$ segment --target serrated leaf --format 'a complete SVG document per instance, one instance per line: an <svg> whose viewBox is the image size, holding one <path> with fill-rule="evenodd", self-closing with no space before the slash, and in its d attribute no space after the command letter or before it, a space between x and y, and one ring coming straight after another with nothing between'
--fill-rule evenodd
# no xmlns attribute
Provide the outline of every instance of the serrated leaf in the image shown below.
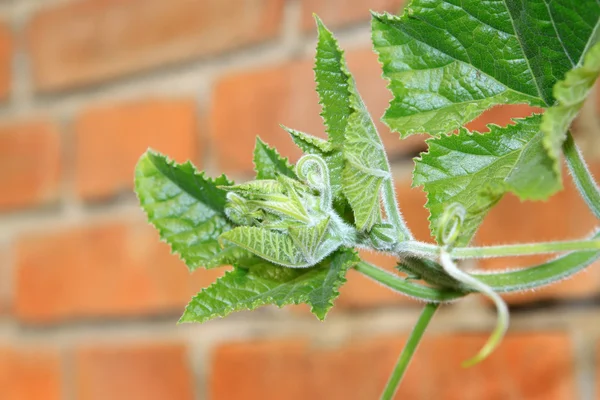
<svg viewBox="0 0 600 400"><path fill-rule="evenodd" d="M381 222L381 212L379 195L383 181L390 178L389 167L383 145L372 120L359 94L352 76L346 67L343 55L336 40L318 18L319 42L317 49L317 66L314 71L321 71L321 83L317 74L317 82L322 86L320 92L326 120L345 116L344 120L335 126L344 127L343 142L343 156L342 189L354 213L356 226L361 230L368 230L376 223ZM335 81L335 85L330 87L323 87L325 81ZM330 104L336 105L331 110L330 116L325 112ZM345 85L340 84L342 78L345 78Z"/></svg>
<svg viewBox="0 0 600 400"><path fill-rule="evenodd" d="M233 185L224 175L215 179L207 178L203 173L199 173L191 163L179 164L158 153L149 150L140 158L135 171L135 189L141 205L148 217L149 222L153 224L159 232L161 239L170 245L174 253L178 254L192 272L200 266L213 267L221 265L216 259L221 250L218 240L219 235L232 228L224 213L226 198L226 192L218 187Z"/></svg>
<svg viewBox="0 0 600 400"><path fill-rule="evenodd" d="M578 114L600 73L600 43L596 43L585 56L584 64L566 73L564 80L557 82L553 91L554 96L558 104L550 108L544 113L540 127L544 134L544 138L543 142L551 157L554 161L554 166L556 174L560 177L560 158L562 145L566 138L567 131L572 122Z"/></svg>
<svg viewBox="0 0 600 400"><path fill-rule="evenodd" d="M350 95L348 87L348 73L343 54L331 32L327 29L319 18L315 16L318 32L318 41L314 68L317 92L319 96L322 109L322 115L330 143L337 148L341 148L344 144L344 134L348 118L351 112L350 101Z"/></svg>
<svg viewBox="0 0 600 400"><path fill-rule="evenodd" d="M498 0L482 3L478 0L414 0L406 7L403 15L373 14L372 27L372 39L394 98L384 116L385 123L404 137L414 133L442 134L458 128L495 104L510 103L526 103L537 106L551 106L554 102L552 87L569 70L577 65L599 25L600 3L596 1L562 0L549 1L543 0Z"/></svg>
<svg viewBox="0 0 600 400"><path fill-rule="evenodd" d="M221 238L234 244L272 263L291 268L307 268L313 266L342 245L342 240L325 231L327 225L318 224L313 226L290 227L288 232L282 232L261 227L237 227L222 234Z"/></svg>
<svg viewBox="0 0 600 400"><path fill-rule="evenodd" d="M490 208L507 192L512 192L523 200L535 200L546 199L561 188L560 181L556 180L552 162L542 144L543 135L538 128L542 118L539 114L524 119L514 120L515 124L502 128L490 125L490 132L483 134L469 132L463 128L458 135L450 135L428 140L429 151L417 159L413 179L413 185L418 186L422 185L427 193L428 201L426 205L430 212L430 226L432 234L437 235L437 223L446 206L455 202L463 205L467 212L460 236L456 242L457 246L467 245Z"/></svg>
<svg viewBox="0 0 600 400"><path fill-rule="evenodd" d="M293 178L297 178L293 166L289 163L288 159L281 156L275 149L270 147L257 136L256 141L253 160L257 174L256 179L275 179L279 173L280 174Z"/></svg>
<svg viewBox="0 0 600 400"><path fill-rule="evenodd" d="M340 249L312 268L300 269L283 268L260 260L255 265L238 266L194 297L188 305L179 322L202 322L219 317L223 317L233 312L243 310L253 310L260 306L271 304L281 307L291 304L309 303L311 310L319 319L323 320L339 294L338 290L345 281L345 273L360 260L354 251L347 249Z"/></svg>

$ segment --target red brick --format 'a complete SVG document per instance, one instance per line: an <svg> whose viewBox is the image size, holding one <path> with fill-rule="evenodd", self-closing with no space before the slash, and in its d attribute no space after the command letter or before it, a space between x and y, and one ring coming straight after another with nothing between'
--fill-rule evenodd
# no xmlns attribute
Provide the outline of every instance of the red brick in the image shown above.
<svg viewBox="0 0 600 400"><path fill-rule="evenodd" d="M11 262L9 252L7 248L0 245L0 316L4 315L9 313L12 305L12 290L13 282L11 278L11 271L12 265L8 264Z"/></svg>
<svg viewBox="0 0 600 400"><path fill-rule="evenodd" d="M11 88L12 68L12 59L13 41L12 34L9 28L1 22L0 25L0 100L6 99L10 93Z"/></svg>
<svg viewBox="0 0 600 400"><path fill-rule="evenodd" d="M487 126L489 124L495 124L501 126L505 126L512 123L512 118L523 118L527 117L533 113L539 113L544 112L542 108L533 107L523 104L513 105L507 104L493 107L485 111L472 121L466 124L465 127L471 131L488 132L489 130Z"/></svg>
<svg viewBox="0 0 600 400"><path fill-rule="evenodd" d="M212 55L243 46L260 42L277 36L281 26L284 0L237 0L225 2L217 0L84 0L46 8L35 15L29 28L28 35L36 89L45 91L68 88L97 82L141 70L190 59L195 57Z"/></svg>
<svg viewBox="0 0 600 400"><path fill-rule="evenodd" d="M330 0L326 1L316 0L302 0L302 29L305 31L310 31L315 29L313 13L317 14L329 28L334 28L344 26L352 23L366 21L371 18L370 9L379 12L387 11L393 14L399 13L403 0L376 0L372 1L360 0Z"/></svg>
<svg viewBox="0 0 600 400"><path fill-rule="evenodd" d="M222 274L222 270L201 270L190 276L185 266L176 256L169 253L168 245L160 242L154 228L145 224L118 222L99 225L78 227L20 238L17 242L16 255L16 275L15 314L26 323L46 323L81 317L136 316L169 312L180 313L191 297L203 287L207 286Z"/></svg>
<svg viewBox="0 0 600 400"><path fill-rule="evenodd" d="M332 348L312 347L306 340L271 341L251 342L222 345L214 352L210 383L210 398L214 400L237 399L241 400L296 399L374 399L379 397L403 345L404 339L383 338L348 342ZM469 369L460 368L460 363L475 354L487 339L487 334L476 334L426 337L419 349L395 399L427 400L431 399L448 400L481 399L497 400L511 398L518 399L563 400L577 398L572 356L572 347L566 335L549 333L510 334L495 353L485 361Z"/></svg>
<svg viewBox="0 0 600 400"><path fill-rule="evenodd" d="M579 195L566 171L564 175L565 189L554 196L548 202L521 202L514 196L507 194L489 214L482 225L476 237L477 244L485 245L578 239L587 237L596 225L595 218ZM557 298L581 298L600 293L600 274L599 263L594 263L583 272L568 280L531 292L507 295L506 298L512 303L522 303L530 301ZM555 257L556 255L538 256L488 259L479 261L482 268L503 270L534 265ZM597 177L600 173L600 162L592 166L592 171Z"/></svg>
<svg viewBox="0 0 600 400"><path fill-rule="evenodd" d="M127 345L82 348L77 351L75 361L77 399L84 400L150 400L193 399L193 377L187 357L187 350L184 345L173 343L152 344L125 346Z"/></svg>
<svg viewBox="0 0 600 400"><path fill-rule="evenodd" d="M325 131L320 114L321 110L315 88L311 59L288 63L266 69L234 74L225 77L218 82L213 95L211 119L211 136L216 148L216 153L219 169L230 173L251 172L253 168L252 159L252 152L256 134L294 161L299 157L300 151L295 147L288 134L280 128L279 123L324 138ZM347 56L349 67L356 79L358 87L378 127L387 151L391 156L411 153L424 149L424 136L415 136L401 142L397 133L392 133L378 120L386 109L391 96L390 92L386 89L386 81L381 78L381 70L375 54L369 49L348 51Z"/></svg>
<svg viewBox="0 0 600 400"><path fill-rule="evenodd" d="M0 211L10 210L44 204L57 200L60 170L60 139L58 130L50 121L40 121L23 122L1 125L0 130L0 186L2 190L0 197Z"/></svg>
<svg viewBox="0 0 600 400"><path fill-rule="evenodd" d="M140 156L149 147L164 153L171 158L180 162L196 159L199 149L197 137L198 124L195 102L191 99L152 99L125 103L93 107L86 109L80 114L75 123L76 145L76 190L78 195L86 199L101 199L125 190L130 190L133 185L134 168Z"/></svg>
<svg viewBox="0 0 600 400"><path fill-rule="evenodd" d="M58 353L53 350L34 348L29 347L25 350L14 346L6 347L0 344L0 388L2 400L60 400L62 395L60 361Z"/></svg>

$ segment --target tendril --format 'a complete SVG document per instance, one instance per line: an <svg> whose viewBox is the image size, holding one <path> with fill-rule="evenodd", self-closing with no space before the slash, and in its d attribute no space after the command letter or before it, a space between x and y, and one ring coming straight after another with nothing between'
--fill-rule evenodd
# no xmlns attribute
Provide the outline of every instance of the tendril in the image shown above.
<svg viewBox="0 0 600 400"><path fill-rule="evenodd" d="M438 222L437 233L438 240L447 250L453 247L460 234L466 215L466 210L462 204L458 203L453 203L446 207Z"/></svg>
<svg viewBox="0 0 600 400"><path fill-rule="evenodd" d="M321 157L313 154L302 156L296 165L296 173L299 179L305 182L310 188L319 192L321 200L321 209L326 212L330 210L332 206L332 197L330 185L329 172L327 165Z"/></svg>

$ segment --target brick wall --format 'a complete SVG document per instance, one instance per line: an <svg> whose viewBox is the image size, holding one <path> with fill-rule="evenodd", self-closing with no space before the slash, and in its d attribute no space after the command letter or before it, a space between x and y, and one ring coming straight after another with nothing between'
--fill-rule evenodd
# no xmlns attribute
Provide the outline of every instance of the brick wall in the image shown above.
<svg viewBox="0 0 600 400"><path fill-rule="evenodd" d="M314 41L311 13L317 12L338 35L368 106L376 117L382 114L390 97L369 44L368 9L399 11L402 1L395 0L167 0L0 0L0 399L9 400L312 399L376 399L421 307L413 301L400 297L351 271L336 307L325 323L319 323L301 307L242 313L200 326L175 325L188 299L223 273L201 270L191 275L145 222L132 191L133 166L143 151L150 146L180 161L190 159L213 175L222 171L242 180L252 171L251 152L256 134L294 160L299 155L278 123L323 136L311 69ZM488 302L475 296L441 309L397 398L407 399L600 399L600 349L600 264L570 280L536 292L507 297L514 312L509 337L489 360L472 369L462 370L458 364L475 353L493 326L495 316ZM546 203L521 203L508 195L491 214L476 239L481 244L583 237L595 222L569 182L565 191ZM397 177L397 193L409 224L419 239L429 240L423 192L410 188L410 158L424 148L423 138L417 137L401 142L380 125ZM525 106L494 108L469 126L483 130L487 121L505 125L511 116L526 116L532 111ZM506 268L541 261L541 257L486 261L483 268ZM596 106L590 106L581 126L598 126ZM393 259L366 253L367 259L393 269ZM600 177L600 158L590 158L592 169ZM589 144L593 139L581 131L577 139Z"/></svg>

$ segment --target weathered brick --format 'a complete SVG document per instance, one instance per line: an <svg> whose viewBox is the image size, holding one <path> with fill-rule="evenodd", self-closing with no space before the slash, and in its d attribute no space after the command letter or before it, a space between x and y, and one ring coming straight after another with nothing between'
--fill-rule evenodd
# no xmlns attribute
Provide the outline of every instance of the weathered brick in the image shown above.
<svg viewBox="0 0 600 400"><path fill-rule="evenodd" d="M6 99L10 93L11 88L12 68L13 40L11 31L5 24L0 22L0 100Z"/></svg>
<svg viewBox="0 0 600 400"><path fill-rule="evenodd" d="M36 89L45 91L68 88L97 82L141 70L196 57L212 55L272 38L278 34L282 20L284 0L237 0L225 2L218 0L83 0L45 8L35 15L29 27L28 36Z"/></svg>
<svg viewBox="0 0 600 400"><path fill-rule="evenodd" d="M193 399L193 378L188 360L186 347L177 343L149 343L141 345L118 345L80 348L76 353L75 360L76 377L75 382L77 399L84 400L128 400L141 399L148 400Z"/></svg>
<svg viewBox="0 0 600 400"><path fill-rule="evenodd" d="M180 313L191 297L202 288L207 286L222 274L221 270L201 270L190 276L184 264L174 255L170 254L168 246L160 241L153 227L143 223L114 222L97 225L83 226L19 238L16 249L16 288L14 309L17 317L28 323L47 323L81 317L99 317L136 316L169 312Z"/></svg>
<svg viewBox="0 0 600 400"><path fill-rule="evenodd" d="M210 398L214 400L229 399L251 400L324 398L329 399L378 399L404 343L403 339L382 337L376 339L347 342L334 348L313 347L305 340L267 341L226 344L217 348L213 356L210 384ZM488 334L472 334L426 337L411 364L395 399L427 400L498 399L514 398L523 399L566 400L577 397L572 356L572 346L567 336L559 333L510 334L490 358L472 368L462 369L460 363L475 354L485 342Z"/></svg>
<svg viewBox="0 0 600 400"><path fill-rule="evenodd" d="M44 204L56 200L58 192L60 169L60 136L58 130L51 122L43 120L13 123L0 126L0 186L2 190L0 197L0 211L3 211Z"/></svg>
<svg viewBox="0 0 600 400"><path fill-rule="evenodd" d="M320 107L315 89L312 61L304 60L288 63L266 69L233 74L225 77L218 82L213 95L211 119L211 136L216 148L216 154L219 168L229 173L252 172L252 152L256 134L294 161L299 157L300 152L295 146L287 133L280 128L279 123L324 138L325 131L320 114ZM356 79L358 87L378 127L387 151L390 156L412 153L424 149L424 137L420 134L400 142L398 134L390 132L379 120L392 96L386 88L386 81L381 78L381 71L375 54L369 49L348 51L347 56L349 67Z"/></svg>
<svg viewBox="0 0 600 400"><path fill-rule="evenodd" d="M0 244L0 316L4 315L9 313L12 305L12 291L13 281L11 278L12 265L8 264L11 262L9 251L7 247Z"/></svg>
<svg viewBox="0 0 600 400"><path fill-rule="evenodd" d="M26 350L11 344L7 346L0 343L0 385L1 399L6 400L60 400L63 392L61 385L60 357L57 351L48 349L32 348L28 346Z"/></svg>
<svg viewBox="0 0 600 400"><path fill-rule="evenodd" d="M196 160L199 151L198 138L198 125L195 101L191 99L152 99L92 107L84 110L75 121L76 148L76 190L78 195L86 199L101 199L124 190L130 190L133 185L134 168L139 158L148 147L152 148L165 154L177 161Z"/></svg>
<svg viewBox="0 0 600 400"><path fill-rule="evenodd" d="M484 245L536 242L544 241L578 239L588 236L596 225L595 218L579 195L569 176L565 170L564 174L565 189L545 202L520 202L515 196L507 195L492 210L486 218L476 237L477 244ZM522 303L530 301L557 298L581 298L600 293L600 270L597 262L571 279L535 291L505 296L512 303ZM499 258L480 260L481 268L503 270L534 265L555 257L557 255L541 255L527 257ZM600 162L591 165L594 175L600 175Z"/></svg>
<svg viewBox="0 0 600 400"><path fill-rule="evenodd" d="M393 14L397 13L404 2L403 0L376 0L372 1L358 0L330 0L326 1L314 0L302 0L302 29L305 31L310 31L315 29L313 13L317 14L329 28L335 28L362 21L367 21L371 18L370 10L380 12L387 11Z"/></svg>

